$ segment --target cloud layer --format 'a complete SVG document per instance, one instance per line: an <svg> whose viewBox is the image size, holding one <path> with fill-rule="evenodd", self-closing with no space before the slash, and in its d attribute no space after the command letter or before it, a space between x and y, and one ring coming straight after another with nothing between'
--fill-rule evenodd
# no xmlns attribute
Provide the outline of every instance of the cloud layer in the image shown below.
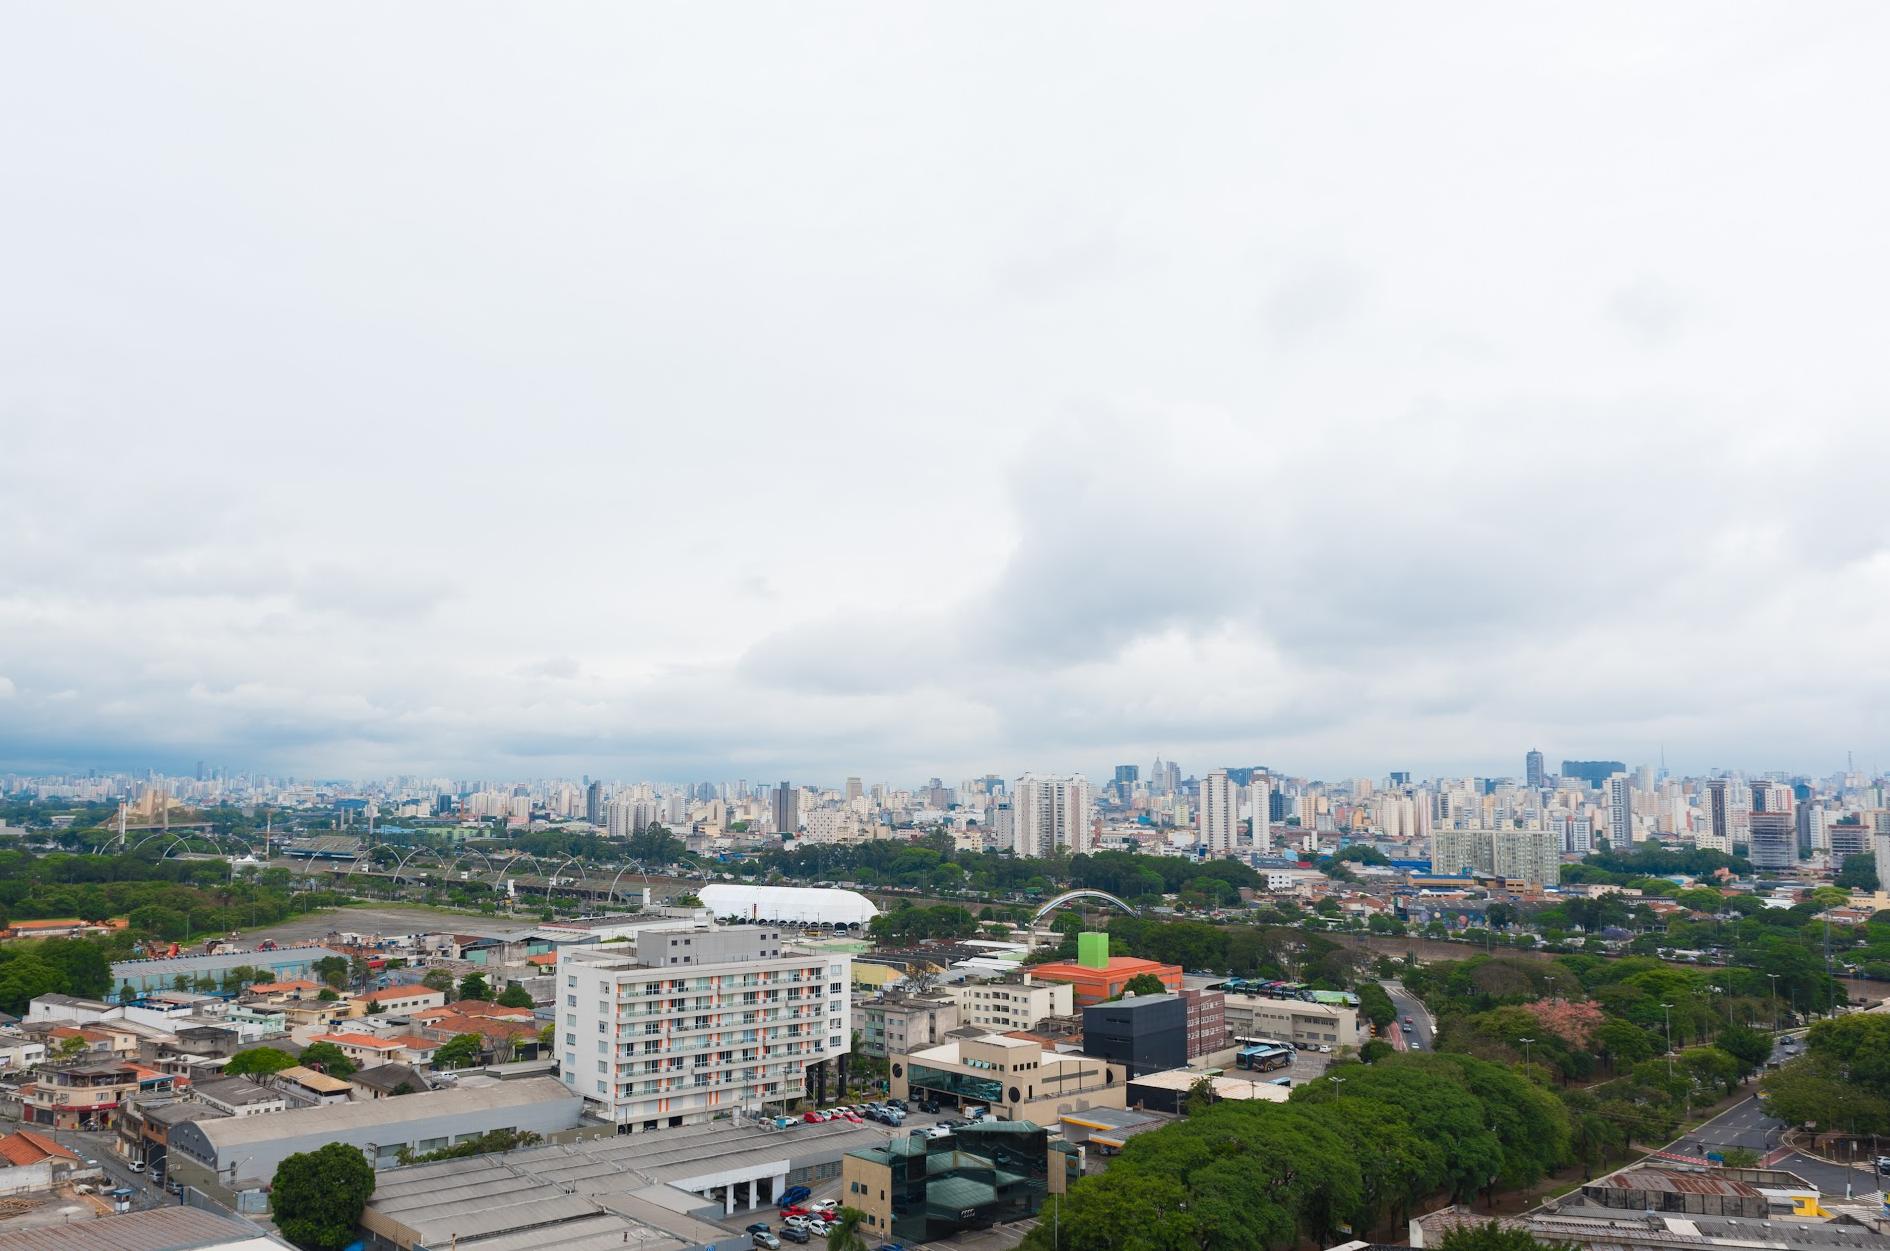
<svg viewBox="0 0 1890 1251"><path fill-rule="evenodd" d="M1178 757L1189 770L1260 761L1307 774L1517 770L1521 751L1826 771L1884 741L1890 542L1880 486L1889 445L1887 175L1866 153L1890 92L1874 61L1890 20L1878 7L1592 6L1561 16L1467 3L1438 11L1073 6L753 9L737 24L682 6L480 15L424 5L378 15L373 39L337 11L46 9L16 17L0 47L0 148L19 193L0 207L0 767L214 762L291 772L913 779Z"/></svg>

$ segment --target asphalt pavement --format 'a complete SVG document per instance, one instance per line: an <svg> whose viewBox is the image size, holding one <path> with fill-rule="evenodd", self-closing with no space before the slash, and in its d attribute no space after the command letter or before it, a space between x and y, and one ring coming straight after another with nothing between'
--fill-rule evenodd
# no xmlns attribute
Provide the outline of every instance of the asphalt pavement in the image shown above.
<svg viewBox="0 0 1890 1251"><path fill-rule="evenodd" d="M1386 980L1381 984L1391 999L1397 1012L1399 1027L1394 1029L1393 1045L1400 1050L1408 1049L1409 1043L1415 1041L1423 1051L1435 1050L1435 1022L1428 1010L1417 997L1396 980ZM1410 1034L1405 1034L1401 1027L1407 1016L1411 1020L1413 1028Z"/></svg>

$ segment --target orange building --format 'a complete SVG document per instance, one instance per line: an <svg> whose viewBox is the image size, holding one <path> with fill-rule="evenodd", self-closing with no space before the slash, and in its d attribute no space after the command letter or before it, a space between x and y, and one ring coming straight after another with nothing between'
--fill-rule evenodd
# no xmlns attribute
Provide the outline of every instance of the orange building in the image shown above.
<svg viewBox="0 0 1890 1251"><path fill-rule="evenodd" d="M1107 934L1085 933L1078 936L1079 952L1077 959L1033 966L1028 970L1034 979L1071 984L1076 1008L1090 1006L1121 995L1129 982L1140 974L1156 976L1167 992L1179 992L1182 987L1183 968L1135 957L1109 956Z"/></svg>

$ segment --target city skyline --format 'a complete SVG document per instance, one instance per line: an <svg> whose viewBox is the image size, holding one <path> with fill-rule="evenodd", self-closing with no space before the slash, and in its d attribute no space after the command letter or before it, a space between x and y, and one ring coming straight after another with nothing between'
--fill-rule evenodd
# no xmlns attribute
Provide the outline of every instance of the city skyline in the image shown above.
<svg viewBox="0 0 1890 1251"><path fill-rule="evenodd" d="M1890 281L1880 222L1890 171L1867 159L1890 89L1876 62L1890 11L1840 5L1820 24L1792 12L1614 4L1546 14L1505 9L1032 10L996 40L975 8L748 13L598 7L530 21L421 3L382 15L372 44L316 9L22 10L0 44L0 147L23 194L0 201L0 769L223 760L277 772L919 777L1006 768L1094 776L1159 750L1206 769L1260 759L1308 774L1514 772L1516 743L1573 755L1823 772L1890 739L1890 678L1876 624L1890 612L1890 521L1876 502L1890 446L1879 293Z"/></svg>

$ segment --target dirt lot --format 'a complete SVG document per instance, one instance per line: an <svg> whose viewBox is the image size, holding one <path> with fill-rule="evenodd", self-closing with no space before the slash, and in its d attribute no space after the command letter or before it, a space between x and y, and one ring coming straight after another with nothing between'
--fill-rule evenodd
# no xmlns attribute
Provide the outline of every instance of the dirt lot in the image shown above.
<svg viewBox="0 0 1890 1251"><path fill-rule="evenodd" d="M480 916L413 906L388 906L362 905L307 914L278 924L244 931L244 937L251 940L272 939L281 944L318 940L334 930L386 935L433 931L444 931L480 935L494 935L530 927L531 920Z"/></svg>

